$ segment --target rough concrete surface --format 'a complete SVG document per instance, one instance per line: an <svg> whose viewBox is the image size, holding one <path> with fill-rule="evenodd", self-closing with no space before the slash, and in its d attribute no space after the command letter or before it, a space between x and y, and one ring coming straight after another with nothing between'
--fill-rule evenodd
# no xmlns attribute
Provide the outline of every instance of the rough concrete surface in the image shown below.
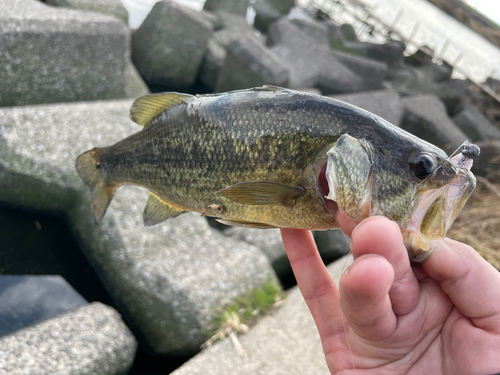
<svg viewBox="0 0 500 375"><path fill-rule="evenodd" d="M248 358L238 355L230 340L226 339L199 354L175 371L173 375L227 375L231 374L246 375L264 374L269 375L279 375L330 374L325 361L318 333L312 317L298 288L294 287L289 293L285 304L273 314L264 318L246 334L239 336L239 340L247 353ZM341 258L327 268L337 284L345 264L345 258Z"/></svg>
<svg viewBox="0 0 500 375"><path fill-rule="evenodd" d="M118 313L114 309L97 302L70 310L60 315L35 325L16 332L0 339L0 375L23 375L28 374L45 375L123 375L127 373L133 362L137 345L136 341Z"/></svg>
<svg viewBox="0 0 500 375"><path fill-rule="evenodd" d="M5 106L118 98L126 98L127 70L130 37L127 26L115 18L99 14L52 7L35 0L0 0L0 78L0 106Z"/></svg>

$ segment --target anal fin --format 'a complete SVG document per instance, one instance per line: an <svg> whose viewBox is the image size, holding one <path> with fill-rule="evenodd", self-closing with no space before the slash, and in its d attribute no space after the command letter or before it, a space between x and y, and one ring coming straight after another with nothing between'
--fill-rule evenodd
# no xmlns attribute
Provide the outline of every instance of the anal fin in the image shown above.
<svg viewBox="0 0 500 375"><path fill-rule="evenodd" d="M157 224L163 221L177 216L185 212L171 205L167 202L150 191L148 200L145 209L143 213L143 220L145 226L152 226Z"/></svg>

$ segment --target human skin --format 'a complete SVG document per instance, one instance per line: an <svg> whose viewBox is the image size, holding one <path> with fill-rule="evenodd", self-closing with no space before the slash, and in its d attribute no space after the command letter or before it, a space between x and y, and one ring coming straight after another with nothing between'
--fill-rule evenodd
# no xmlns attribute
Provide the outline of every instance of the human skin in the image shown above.
<svg viewBox="0 0 500 375"><path fill-rule="evenodd" d="M500 372L500 273L488 263L472 248L462 243L448 239L443 240L428 259L421 266L411 267L398 225L383 217L371 217L358 224L350 221L339 212L337 219L343 231L352 238L351 249L355 261L343 273L339 285L340 293L320 258L310 231L293 229L281 229L283 241L301 292L313 316L320 335L327 364L331 374L448 374L452 375L491 374Z"/></svg>

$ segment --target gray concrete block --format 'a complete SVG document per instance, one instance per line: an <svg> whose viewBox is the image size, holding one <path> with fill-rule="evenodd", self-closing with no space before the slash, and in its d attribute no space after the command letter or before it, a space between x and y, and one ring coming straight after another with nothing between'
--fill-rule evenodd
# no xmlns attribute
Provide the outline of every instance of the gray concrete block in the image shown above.
<svg viewBox="0 0 500 375"><path fill-rule="evenodd" d="M329 31L328 27L325 22L316 22L301 18L297 18L290 21L306 35L320 45L324 45L325 47L329 47Z"/></svg>
<svg viewBox="0 0 500 375"><path fill-rule="evenodd" d="M401 119L402 119L404 110L402 101L398 93L392 90L382 90L378 91L364 92L331 96L334 98L348 103L364 109L377 115L388 121L394 125L399 126Z"/></svg>
<svg viewBox="0 0 500 375"><path fill-rule="evenodd" d="M284 18L270 25L268 40L268 44L272 45L271 49L279 58L282 62L290 71L289 82L289 87L297 89L308 87L317 87L325 94L329 94L359 91L362 87L363 83L361 79L334 57L328 49L315 43L290 21Z"/></svg>
<svg viewBox="0 0 500 375"><path fill-rule="evenodd" d="M427 46L425 45L420 47L419 48L413 55L407 56L404 60L406 64L416 67L421 67L432 63L432 56L434 55L434 51Z"/></svg>
<svg viewBox="0 0 500 375"><path fill-rule="evenodd" d="M281 15L279 11L271 5L268 1L264 0L256 0L252 3L252 7L255 11L254 26L255 28L264 34L266 34L268 30L270 24L279 19Z"/></svg>
<svg viewBox="0 0 500 375"><path fill-rule="evenodd" d="M420 68L427 77L431 80L435 82L441 82L445 81L450 80L453 72L453 67L448 63L444 61L439 64L432 62Z"/></svg>
<svg viewBox="0 0 500 375"><path fill-rule="evenodd" d="M247 22L245 18L232 14L224 12L219 12L217 15L223 28L217 30L213 35L213 39L219 44L225 48L233 41L238 40L243 37L252 39L257 42L263 44L263 40L255 36L254 29Z"/></svg>
<svg viewBox="0 0 500 375"><path fill-rule="evenodd" d="M280 13L280 15L287 15L295 4L295 0L264 0Z"/></svg>
<svg viewBox="0 0 500 375"><path fill-rule="evenodd" d="M121 319L120 315L113 309L100 303L92 303L69 311L50 319L7 336L0 338L0 375L9 375L36 374L41 375L86 375L90 374L103 375L126 374L133 363L137 344L133 336Z"/></svg>
<svg viewBox="0 0 500 375"><path fill-rule="evenodd" d="M196 79L206 51L208 41L212 35L213 25L213 18L207 14L182 7L170 1L164 0L155 4L153 8L143 23L132 35L132 59L138 70L147 82L178 87L188 87L193 84Z"/></svg>
<svg viewBox="0 0 500 375"><path fill-rule="evenodd" d="M439 84L427 78L421 69L410 66L403 65L397 69L393 70L385 83L386 87L394 90L403 95L433 94L437 93L439 86Z"/></svg>
<svg viewBox="0 0 500 375"><path fill-rule="evenodd" d="M58 275L0 275L0 337L49 318L73 308L87 304L87 301L68 284L65 279Z"/></svg>
<svg viewBox="0 0 500 375"><path fill-rule="evenodd" d="M127 90L127 98L135 99L145 95L150 94L150 90L146 84L133 64L133 63L129 62L128 66Z"/></svg>
<svg viewBox="0 0 500 375"><path fill-rule="evenodd" d="M110 145L141 129L128 118L131 101L124 101L9 108L0 110L0 202L35 209L60 212L67 218L68 222L110 293L140 339L151 352L159 354L190 354L196 352L213 329L221 307L234 298L275 279L275 275L265 255L254 246L224 237L212 231L204 219L197 214L185 214L154 227L143 227L142 214L148 192L138 187L124 187L118 191L102 224L95 226L91 219L89 195L74 167L75 159L80 153L93 147Z"/></svg>
<svg viewBox="0 0 500 375"><path fill-rule="evenodd" d="M9 106L44 103L121 98L126 97L127 67L129 56L129 32L127 27L121 22L112 17L91 13L52 7L35 0L0 0L0 87L0 106Z"/></svg>
<svg viewBox="0 0 500 375"><path fill-rule="evenodd" d="M351 241L349 237L344 234L340 229L332 229L334 230L322 231L314 231L313 235L321 257L326 265L334 261L347 254L350 250L350 245Z"/></svg>
<svg viewBox="0 0 500 375"><path fill-rule="evenodd" d="M484 82L484 83L497 93L500 92L500 80L490 77L488 77Z"/></svg>
<svg viewBox="0 0 500 375"><path fill-rule="evenodd" d="M255 45L263 45L263 41L256 37L253 28L247 23L246 18L225 12L218 12L217 15L222 28L216 31L209 40L207 46L207 51L201 69L199 77L204 84L211 89L215 90L217 78L226 58L226 47L233 41L237 41L243 39L250 39Z"/></svg>
<svg viewBox="0 0 500 375"><path fill-rule="evenodd" d="M266 230L234 227L230 227L220 232L225 236L251 244L259 248L269 259L275 272L280 279L285 280L291 277L293 273L286 253L283 244L279 229L270 229ZM318 250L322 258L326 263L330 263L349 252L350 239L339 229L325 231L313 231L314 238L318 247Z"/></svg>
<svg viewBox="0 0 500 375"><path fill-rule="evenodd" d="M408 97L402 99L405 109L404 117L401 123L402 128L435 145L441 148L449 154L454 151L468 138L451 120L448 116L444 104L436 97L432 95L416 95Z"/></svg>
<svg viewBox="0 0 500 375"><path fill-rule="evenodd" d="M43 0L46 4L58 7L63 7L71 9L94 12L103 14L107 14L115 17L122 20L126 24L128 24L128 13L126 9L120 0Z"/></svg>
<svg viewBox="0 0 500 375"><path fill-rule="evenodd" d="M219 11L223 11L239 15L245 17L249 3L249 0L206 0L203 9L205 10L214 12Z"/></svg>
<svg viewBox="0 0 500 375"><path fill-rule="evenodd" d="M307 44L302 40L305 35L317 47L312 58L320 54L322 60L326 51L329 50L329 27L327 22L314 22L301 19L295 19L290 22L295 28L289 27L286 22L281 21L275 25L270 33L268 43L272 45L285 45L290 48ZM354 55L348 48L349 53L338 51L331 51L329 52L334 58L358 77L364 90L381 88L384 80L387 74L387 63L364 57L368 53L361 51L355 51ZM301 37L297 32L298 29L302 32ZM378 45L372 44L378 48L383 48ZM329 90L327 87L325 90L327 94Z"/></svg>
<svg viewBox="0 0 500 375"><path fill-rule="evenodd" d="M429 94L437 96L445 105L448 113L453 114L457 112L467 95L467 81L458 79L445 79L439 82L435 81L436 77L429 73L423 68L403 65L403 66L391 70L390 75L385 83L385 86L394 90L403 95L408 95Z"/></svg>
<svg viewBox="0 0 500 375"><path fill-rule="evenodd" d="M227 375L231 374L248 375L263 374L270 375L287 374L292 375L315 374L330 374L326 364L318 332L311 315L299 290L296 286L288 294L286 302L274 314L263 319L246 334L239 336L239 340L247 353L248 359L238 354L228 338L199 354L171 374L175 375ZM337 284L343 269L351 263L342 258L328 266L328 270Z"/></svg>
<svg viewBox="0 0 500 375"><path fill-rule="evenodd" d="M290 21L307 36L318 45L326 48L333 47L334 51L331 52L336 59L362 79L364 89L372 89L381 88L382 82L386 76L387 72L387 62L389 59L386 55L386 49L385 45L360 42L346 42L341 39L339 44L330 44L330 34L332 31L335 35L336 26L328 22L315 22L303 19L294 19ZM292 34L286 34L280 38L287 40ZM271 35L272 39L276 36ZM404 49L401 51L401 55Z"/></svg>
<svg viewBox="0 0 500 375"><path fill-rule="evenodd" d="M229 43L226 49L226 56L222 67L218 75L215 87L215 92L221 92L260 86L266 84L280 86L288 86L289 73L284 64L269 50L265 46L252 38L243 37Z"/></svg>
<svg viewBox="0 0 500 375"><path fill-rule="evenodd" d="M447 110L448 114L456 114L463 104L465 99L469 93L468 88L468 80L456 79L450 79L438 83L435 93L444 104Z"/></svg>
<svg viewBox="0 0 500 375"><path fill-rule="evenodd" d="M359 41L355 30L353 26L354 25L348 24L350 23L345 23L340 26L343 38L346 41L355 42Z"/></svg>
<svg viewBox="0 0 500 375"><path fill-rule="evenodd" d="M403 58L403 54L406 48L405 44L401 41L391 40L383 44L357 41L342 41L342 43L332 43L332 48L339 51L361 56L371 59L386 63L391 67L398 67L402 64Z"/></svg>
<svg viewBox="0 0 500 375"><path fill-rule="evenodd" d="M500 130L487 119L476 107L471 104L467 104L458 114L452 117L453 122L469 137L469 140L473 142L491 140L500 139Z"/></svg>
<svg viewBox="0 0 500 375"><path fill-rule="evenodd" d="M482 141L477 143L481 150L480 156L474 160L473 171L475 175L482 176L486 178L490 181L497 184L500 183L500 141L496 140L490 141Z"/></svg>
<svg viewBox="0 0 500 375"><path fill-rule="evenodd" d="M200 81L208 87L213 90L215 87L219 73L219 72L223 65L226 57L226 49L222 45L218 43L213 36L208 42L207 46L207 50L200 72Z"/></svg>
<svg viewBox="0 0 500 375"><path fill-rule="evenodd" d="M259 248L267 257L271 263L274 270L279 278L289 277L292 271L284 248L279 229L269 229L265 230L259 229L232 227L228 227L228 228L220 232L225 236L251 244Z"/></svg>
<svg viewBox="0 0 500 375"><path fill-rule="evenodd" d="M331 54L341 63L350 70L358 77L360 78L364 90L374 89L378 89L382 88L382 83L386 77L388 68L387 69L387 64L360 56L356 56L346 53L336 51L332 51Z"/></svg>

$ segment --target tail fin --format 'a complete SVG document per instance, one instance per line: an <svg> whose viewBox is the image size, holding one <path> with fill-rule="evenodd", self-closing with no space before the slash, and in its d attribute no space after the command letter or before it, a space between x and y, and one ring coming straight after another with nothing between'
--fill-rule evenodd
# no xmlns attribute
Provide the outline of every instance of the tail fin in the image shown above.
<svg viewBox="0 0 500 375"><path fill-rule="evenodd" d="M117 187L107 185L100 171L99 154L99 148L95 148L82 154L76 159L76 168L81 178L91 191L92 198L91 205L94 221L97 225L101 221L113 197L113 195Z"/></svg>

